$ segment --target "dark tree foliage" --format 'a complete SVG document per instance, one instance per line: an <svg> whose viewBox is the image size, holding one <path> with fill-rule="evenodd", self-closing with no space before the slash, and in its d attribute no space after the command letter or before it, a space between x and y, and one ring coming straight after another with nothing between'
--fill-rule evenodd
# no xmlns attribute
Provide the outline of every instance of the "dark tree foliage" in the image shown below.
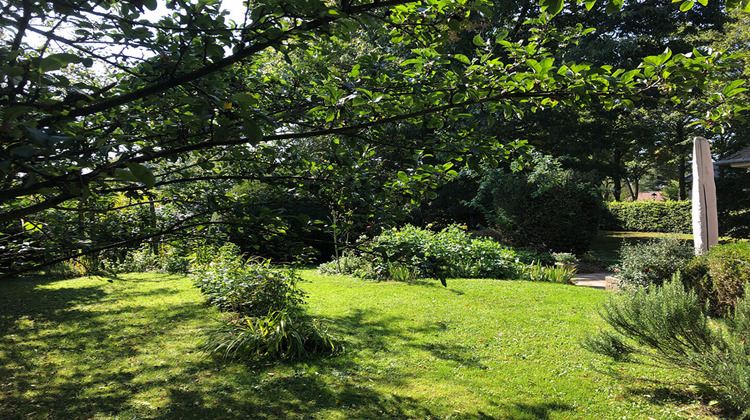
<svg viewBox="0 0 750 420"><path fill-rule="evenodd" d="M555 28L549 15L529 6L503 18L513 26L492 26L491 11L483 0L366 1L262 0L248 2L242 22L230 22L215 0L165 2L160 17L147 19L146 10L157 8L157 0L57 0L50 2L10 0L0 6L0 272L6 274L145 241L198 235L216 241L226 240L228 232L217 226L236 226L234 235L249 235L260 241L310 220L303 214L284 214L271 206L248 206L238 184L253 181L325 202L334 231L367 220L381 222L423 196L458 167L512 159L518 144L482 131L486 115L501 113L513 119L521 109L596 102L608 107L631 106L631 99L648 96L673 106L691 99L691 91L712 89L709 83L725 58L721 53L681 55L667 51L646 59L638 68L619 70L566 60L556 50L577 40L583 27ZM740 84L716 86L720 94L704 100L698 117L714 122L735 110L726 100ZM455 40L471 38L471 50L455 53ZM542 9L557 14L562 1L541 1ZM530 19L523 29L512 32L523 19ZM622 2L610 0L607 4L616 9Z"/></svg>

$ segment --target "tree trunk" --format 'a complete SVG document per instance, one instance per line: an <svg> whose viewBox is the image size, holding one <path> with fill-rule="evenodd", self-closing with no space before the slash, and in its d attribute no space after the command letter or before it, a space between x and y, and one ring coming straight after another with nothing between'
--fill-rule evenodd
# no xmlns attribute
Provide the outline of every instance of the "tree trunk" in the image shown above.
<svg viewBox="0 0 750 420"><path fill-rule="evenodd" d="M678 178L679 186L678 199L682 201L687 199L686 186L686 156L680 152L681 147L677 145L679 154L678 161ZM684 121L678 121L675 127L675 133L677 138L676 144L678 145L682 144L686 140L685 135L685 130Z"/></svg>
<svg viewBox="0 0 750 420"><path fill-rule="evenodd" d="M622 181L620 169L621 169L622 153L616 149L614 152L614 159L613 163L614 169L612 176L613 182L613 187L614 201L620 201L621 191L621 185Z"/></svg>
<svg viewBox="0 0 750 420"><path fill-rule="evenodd" d="M687 160L685 156L680 156L679 161L678 171L679 183L679 200L682 201L687 199L686 186L686 162Z"/></svg>

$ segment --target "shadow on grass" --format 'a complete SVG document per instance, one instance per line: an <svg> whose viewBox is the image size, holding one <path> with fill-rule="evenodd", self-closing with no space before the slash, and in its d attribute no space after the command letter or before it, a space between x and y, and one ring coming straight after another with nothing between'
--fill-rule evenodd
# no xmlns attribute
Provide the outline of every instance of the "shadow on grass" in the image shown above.
<svg viewBox="0 0 750 420"><path fill-rule="evenodd" d="M359 309L326 322L334 332L351 340L349 353L335 358L324 358L273 366L255 366L198 356L204 329L217 325L212 311L199 301L188 301L175 305L146 305L143 300L137 302L121 300L136 294L147 299L178 293L166 285L139 292L131 289L109 294L106 280L155 283L153 279L105 279L97 286L51 289L37 287L50 281L4 282L0 295L0 419L50 418L61 419L86 418L239 418L272 419L327 417L370 419L433 418L447 414L436 412L431 403L398 394L397 389L409 384L397 369L376 373L382 366L368 365L367 352L399 352L399 346L407 346L439 359L475 366L482 362L470 350L457 343L427 343L419 338L442 333L451 327L441 322L426 322L416 325L407 318L373 309ZM496 404L499 410L516 418L544 419L559 411L571 411L571 407L556 403L518 404L503 401ZM469 406L459 417L469 419L489 419L494 417L481 412L473 414ZM171 347L177 348L171 354L164 351ZM77 308L92 303L89 308Z"/></svg>

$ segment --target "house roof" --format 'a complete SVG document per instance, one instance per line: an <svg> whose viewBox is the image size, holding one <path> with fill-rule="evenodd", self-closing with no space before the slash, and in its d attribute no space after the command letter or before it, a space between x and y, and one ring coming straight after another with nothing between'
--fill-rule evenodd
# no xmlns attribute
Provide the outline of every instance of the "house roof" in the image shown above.
<svg viewBox="0 0 750 420"><path fill-rule="evenodd" d="M744 168L750 168L750 146L730 156L725 159L715 162L716 165L729 165L733 167Z"/></svg>

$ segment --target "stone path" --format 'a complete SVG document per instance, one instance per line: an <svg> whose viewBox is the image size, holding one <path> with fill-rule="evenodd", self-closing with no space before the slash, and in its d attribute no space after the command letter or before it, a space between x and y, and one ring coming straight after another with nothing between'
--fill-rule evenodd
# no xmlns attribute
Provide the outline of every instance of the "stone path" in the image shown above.
<svg viewBox="0 0 750 420"><path fill-rule="evenodd" d="M584 273L576 274L573 280L574 284L578 286L588 287L605 290L606 286L606 282L605 278L613 274L610 272L596 272L594 273Z"/></svg>

